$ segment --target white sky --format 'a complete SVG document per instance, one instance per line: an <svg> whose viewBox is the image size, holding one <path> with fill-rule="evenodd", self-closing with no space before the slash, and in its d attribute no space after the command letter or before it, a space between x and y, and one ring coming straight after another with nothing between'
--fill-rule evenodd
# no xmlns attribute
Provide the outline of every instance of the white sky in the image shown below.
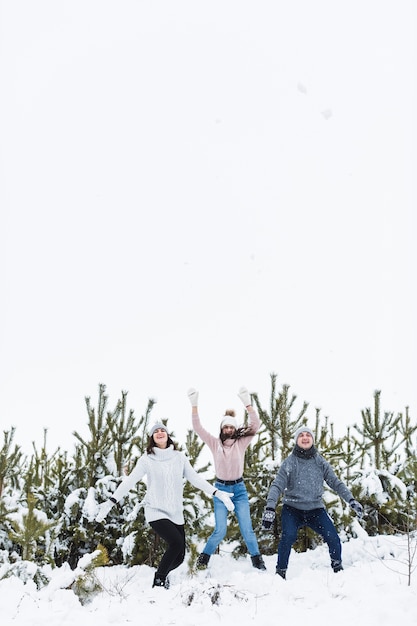
<svg viewBox="0 0 417 626"><path fill-rule="evenodd" d="M342 434L372 402L374 389L381 389L383 409L398 412L408 405L415 420L417 414L415 317L416 215L417 6L412 0L380 1L172 1L0 0L0 84L2 275L0 403L2 430L17 426L16 443L42 442L43 427L48 427L50 447L72 445L71 431L86 429L85 395L96 399L99 383L106 383L112 409L123 388L138 417L144 411L149 397L157 397L155 416L167 418L181 440L189 426L188 386L199 387L202 421L215 430L226 407L240 408L236 392L243 383L268 405L271 372L311 408L320 407Z"/></svg>

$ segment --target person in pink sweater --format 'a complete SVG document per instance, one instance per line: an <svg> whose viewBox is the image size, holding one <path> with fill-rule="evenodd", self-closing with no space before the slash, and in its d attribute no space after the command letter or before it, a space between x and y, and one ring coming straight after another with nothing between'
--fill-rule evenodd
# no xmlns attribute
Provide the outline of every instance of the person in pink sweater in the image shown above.
<svg viewBox="0 0 417 626"><path fill-rule="evenodd" d="M221 422L219 436L211 435L201 424L198 411L198 391L192 388L187 393L192 406L192 425L194 430L210 449L213 455L216 478L215 487L227 491L233 499L236 515L242 535L251 556L253 566L260 570L266 570L265 564L259 550L257 539L253 530L248 495L243 479L244 460L245 452L260 427L260 419L252 405L250 395L246 388L240 388L238 395L249 414L249 421L247 427L238 427L234 410L227 410ZM197 561L197 568L202 569L207 567L210 558L226 535L228 510L221 502L214 501L215 527Z"/></svg>

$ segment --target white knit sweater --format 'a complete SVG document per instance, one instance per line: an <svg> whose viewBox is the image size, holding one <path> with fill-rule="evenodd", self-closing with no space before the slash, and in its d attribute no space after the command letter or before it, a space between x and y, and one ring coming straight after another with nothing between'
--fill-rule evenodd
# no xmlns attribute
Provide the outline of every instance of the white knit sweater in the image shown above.
<svg viewBox="0 0 417 626"><path fill-rule="evenodd" d="M217 489L200 476L192 467L186 456L181 452L174 450L173 445L165 449L154 447L154 454L145 453L138 460L133 470L122 482L112 496L119 502L146 474L147 491L143 502L145 513L145 518L148 523L154 521L167 518L176 524L184 524L183 507L183 495L184 477L197 488L212 496Z"/></svg>

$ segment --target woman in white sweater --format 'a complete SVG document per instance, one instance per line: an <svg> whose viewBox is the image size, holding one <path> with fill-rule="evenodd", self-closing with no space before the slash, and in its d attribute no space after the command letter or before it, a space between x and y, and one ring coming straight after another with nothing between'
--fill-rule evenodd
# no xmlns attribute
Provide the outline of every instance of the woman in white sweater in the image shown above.
<svg viewBox="0 0 417 626"><path fill-rule="evenodd" d="M120 484L110 499L101 505L96 521L102 522L113 505L120 501L146 474L147 480L147 488L145 497L143 502L146 520L155 531L168 545L155 574L153 586L169 588L168 574L183 562L185 555L185 545L183 492L184 478L197 488L221 500L230 511L235 508L228 493L214 487L200 476L192 467L185 454L177 450L175 444L169 435L166 426L161 423L156 423L150 428L148 445L145 453L138 460L133 470Z"/></svg>

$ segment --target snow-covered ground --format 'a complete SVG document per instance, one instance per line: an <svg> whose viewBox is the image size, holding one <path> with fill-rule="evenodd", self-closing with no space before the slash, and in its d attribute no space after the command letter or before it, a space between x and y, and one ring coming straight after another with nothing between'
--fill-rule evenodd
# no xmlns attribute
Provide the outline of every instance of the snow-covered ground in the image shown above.
<svg viewBox="0 0 417 626"><path fill-rule="evenodd" d="M35 626L119 624L202 626L220 623L275 625L292 620L296 623L351 625L371 624L411 626L417 624L417 571L411 574L411 585L408 578L409 557L406 537L379 536L371 538L363 535L343 544L344 571L334 575L329 565L328 553L325 545L303 554L292 552L286 582L275 574L275 556L266 556L267 573L253 570L249 559L234 560L226 551L212 557L209 569L192 577L188 575L186 562L171 575L171 586L169 590L151 587L154 570L147 566L126 567L122 566L109 567L96 570L103 589L90 603L82 605L73 590L66 588L74 576L69 568L63 567L52 571L49 585L38 591L33 583L24 584L15 577L0 581L0 604L2 625L14 624Z"/></svg>

